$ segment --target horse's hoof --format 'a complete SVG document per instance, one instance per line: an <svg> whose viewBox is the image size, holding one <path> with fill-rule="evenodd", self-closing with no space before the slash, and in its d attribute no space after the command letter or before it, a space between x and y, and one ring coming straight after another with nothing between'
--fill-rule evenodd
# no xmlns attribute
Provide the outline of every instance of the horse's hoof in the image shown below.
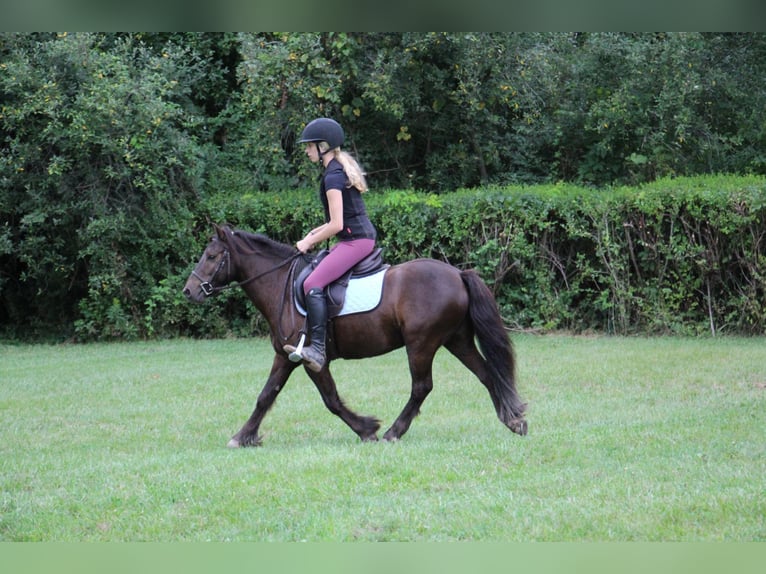
<svg viewBox="0 0 766 574"><path fill-rule="evenodd" d="M360 437L362 442L377 442L378 438L376 434Z"/></svg>
<svg viewBox="0 0 766 574"><path fill-rule="evenodd" d="M235 435L228 443L226 447L232 448L258 447L262 445L262 440L260 436L249 436L239 437Z"/></svg>
<svg viewBox="0 0 766 574"><path fill-rule="evenodd" d="M528 422L524 419L514 419L508 425L510 429L513 432L521 436L527 435L528 429Z"/></svg>
<svg viewBox="0 0 766 574"><path fill-rule="evenodd" d="M392 443L398 442L400 439L400 437L396 436L392 433L390 431L385 433L383 437L383 441L387 442Z"/></svg>

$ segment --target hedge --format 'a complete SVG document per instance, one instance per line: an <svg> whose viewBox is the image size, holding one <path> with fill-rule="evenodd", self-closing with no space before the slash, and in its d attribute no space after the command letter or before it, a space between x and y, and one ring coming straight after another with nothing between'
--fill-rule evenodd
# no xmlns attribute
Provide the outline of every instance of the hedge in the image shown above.
<svg viewBox="0 0 766 574"><path fill-rule="evenodd" d="M624 334L766 334L766 179L758 177L707 176L661 180L636 188L625 187L597 190L571 185L481 188L439 195L397 190L370 192L366 197L368 210L379 231L379 241L388 262L394 264L420 257L435 257L461 268L476 268L494 292L508 328L541 331L559 330ZM161 280L148 304L144 327L148 334L182 334L196 336L246 335L264 332L265 324L241 294L231 292L223 302L197 307L186 304L179 292L190 268L184 268L174 277ZM313 190L233 196L220 195L206 204L206 218L265 233L281 241L294 242L321 217Z"/></svg>

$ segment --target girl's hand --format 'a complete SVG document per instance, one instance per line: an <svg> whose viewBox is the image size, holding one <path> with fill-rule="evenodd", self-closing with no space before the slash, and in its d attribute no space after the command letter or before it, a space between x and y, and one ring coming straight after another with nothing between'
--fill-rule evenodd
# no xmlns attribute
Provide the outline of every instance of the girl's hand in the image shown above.
<svg viewBox="0 0 766 574"><path fill-rule="evenodd" d="M305 254L313 248L313 243L306 238L305 238L297 242L296 247L300 252Z"/></svg>

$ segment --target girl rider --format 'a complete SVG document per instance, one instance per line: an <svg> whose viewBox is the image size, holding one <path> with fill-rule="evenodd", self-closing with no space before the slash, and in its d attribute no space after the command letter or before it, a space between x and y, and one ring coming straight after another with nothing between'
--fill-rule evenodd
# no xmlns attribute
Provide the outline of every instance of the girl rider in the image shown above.
<svg viewBox="0 0 766 574"><path fill-rule="evenodd" d="M344 140L344 131L336 121L328 118L319 118L310 122L302 132L299 143L306 143L305 153L314 164L320 162L325 169L320 182L319 198L324 208L325 223L313 229L295 245L300 252L307 253L316 245L333 237L338 239L328 254L305 280L304 286L310 346L304 347L299 355L291 344L283 347L293 362L303 361L310 370L318 372L323 368L325 361L325 345L327 310L325 287L345 273L375 249L376 230L368 217L361 194L366 192L368 188L361 167L349 153L339 149Z"/></svg>

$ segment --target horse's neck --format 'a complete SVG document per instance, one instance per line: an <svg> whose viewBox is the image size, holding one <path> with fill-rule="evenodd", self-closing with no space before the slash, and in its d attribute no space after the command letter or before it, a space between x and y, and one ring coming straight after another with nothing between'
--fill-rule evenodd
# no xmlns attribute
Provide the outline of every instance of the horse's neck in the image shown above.
<svg viewBox="0 0 766 574"><path fill-rule="evenodd" d="M240 282L246 282L242 287L249 298L258 310L271 325L276 325L283 310L292 303L291 292L292 274L293 264L285 262L284 258L265 256L259 259L258 265L249 266L245 265L240 266ZM258 278L248 282L253 276Z"/></svg>

